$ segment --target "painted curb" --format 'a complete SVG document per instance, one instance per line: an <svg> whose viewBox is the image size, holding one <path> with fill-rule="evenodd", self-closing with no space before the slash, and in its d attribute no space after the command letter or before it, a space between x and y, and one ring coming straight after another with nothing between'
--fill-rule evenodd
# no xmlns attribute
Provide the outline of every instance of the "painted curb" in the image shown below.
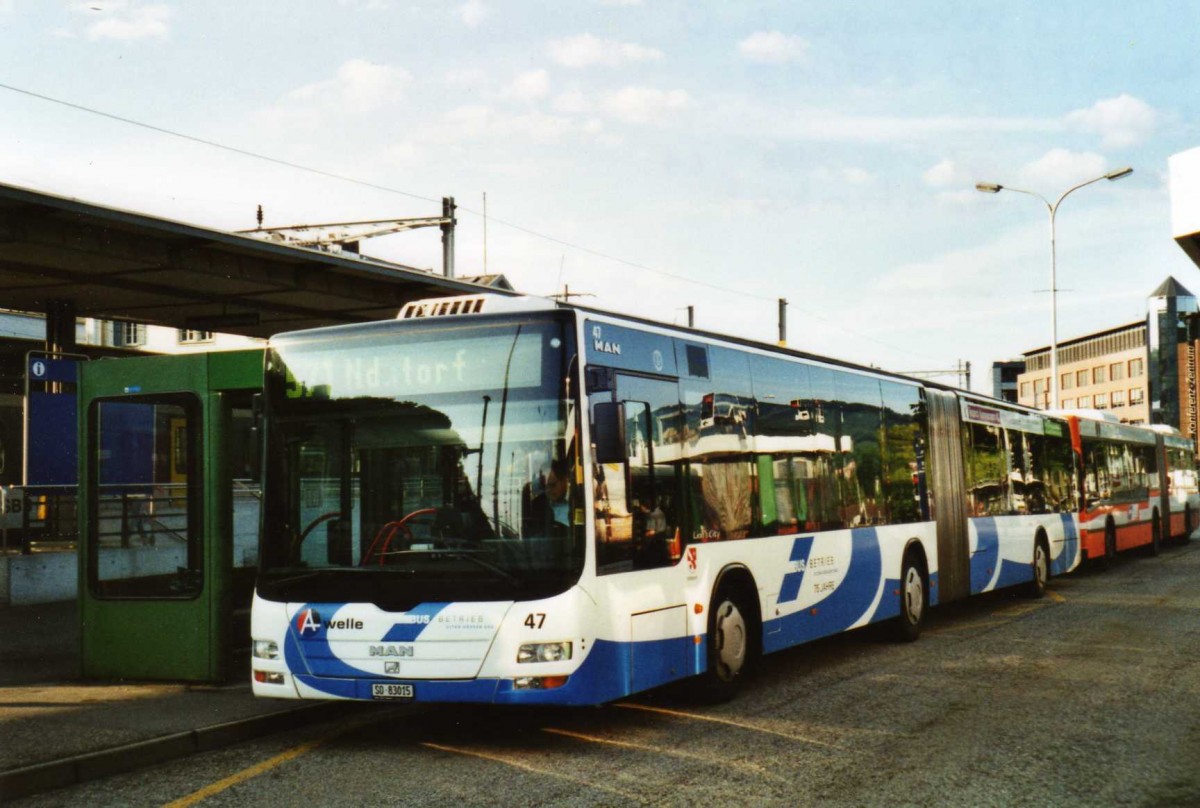
<svg viewBox="0 0 1200 808"><path fill-rule="evenodd" d="M131 771L197 753L209 751L268 734L335 717L345 712L346 704L339 702L324 702L283 711L194 729L85 754L11 770L0 774L0 803L50 790Z"/></svg>

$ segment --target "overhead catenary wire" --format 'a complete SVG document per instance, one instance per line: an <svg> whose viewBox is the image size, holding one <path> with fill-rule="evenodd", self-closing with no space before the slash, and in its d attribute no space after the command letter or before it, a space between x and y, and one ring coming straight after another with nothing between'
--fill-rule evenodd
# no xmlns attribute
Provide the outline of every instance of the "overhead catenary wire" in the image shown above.
<svg viewBox="0 0 1200 808"><path fill-rule="evenodd" d="M1 89L150 131L317 176L429 203L440 204L442 200L290 161L182 132L0 82ZM776 301L778 297L759 294L691 278L665 270L615 256L605 252L561 239L500 218L461 205L457 210L530 236L608 261L685 283L761 301ZM852 331L837 323L810 310L806 310L805 316L827 324L845 333L915 357L928 358L885 341Z"/></svg>

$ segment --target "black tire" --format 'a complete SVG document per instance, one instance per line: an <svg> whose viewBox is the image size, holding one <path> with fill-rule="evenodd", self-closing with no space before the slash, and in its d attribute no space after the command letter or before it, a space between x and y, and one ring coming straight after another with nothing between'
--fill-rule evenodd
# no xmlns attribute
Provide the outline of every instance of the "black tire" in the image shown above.
<svg viewBox="0 0 1200 808"><path fill-rule="evenodd" d="M1191 542L1192 528L1192 516L1190 508L1190 505L1186 505L1184 513L1185 519L1185 524L1183 534L1180 538L1180 543L1185 544Z"/></svg>
<svg viewBox="0 0 1200 808"><path fill-rule="evenodd" d="M752 664L755 652L756 611L752 609L740 587L722 584L714 597L709 609L707 655L707 669L697 680L698 694L703 700L712 703L728 701L737 694Z"/></svg>
<svg viewBox="0 0 1200 808"><path fill-rule="evenodd" d="M1102 566L1105 570L1111 568L1115 563L1117 555L1115 523L1108 521L1105 526L1105 551L1102 560Z"/></svg>
<svg viewBox="0 0 1200 808"><path fill-rule="evenodd" d="M893 638L899 642L913 642L919 638L929 608L927 580L922 565L918 562L916 553L907 553L902 566L899 590L899 616L893 620Z"/></svg>
<svg viewBox="0 0 1200 808"><path fill-rule="evenodd" d="M1150 544L1147 547L1147 554L1152 557L1157 556L1161 553L1162 545L1162 535L1161 520L1157 510L1153 512L1151 523L1152 536Z"/></svg>
<svg viewBox="0 0 1200 808"><path fill-rule="evenodd" d="M1035 542L1032 564L1033 579L1026 584L1023 592L1026 597L1033 599L1038 599L1044 597L1046 590L1050 572L1050 557L1045 539L1039 535Z"/></svg>

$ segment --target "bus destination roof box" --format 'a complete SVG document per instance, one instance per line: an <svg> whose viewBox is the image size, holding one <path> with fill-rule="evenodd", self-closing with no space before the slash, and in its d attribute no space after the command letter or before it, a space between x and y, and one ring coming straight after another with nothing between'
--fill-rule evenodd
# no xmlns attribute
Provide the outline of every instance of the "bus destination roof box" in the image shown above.
<svg viewBox="0 0 1200 808"><path fill-rule="evenodd" d="M425 299L406 303L395 318L401 320L482 314L523 312L552 310L558 307L554 301L548 299L528 296L514 297L489 294L478 294L462 296Z"/></svg>

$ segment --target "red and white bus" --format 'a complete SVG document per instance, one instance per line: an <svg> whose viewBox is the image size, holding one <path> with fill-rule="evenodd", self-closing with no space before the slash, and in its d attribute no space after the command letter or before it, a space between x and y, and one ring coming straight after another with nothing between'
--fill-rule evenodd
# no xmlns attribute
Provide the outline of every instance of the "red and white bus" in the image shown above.
<svg viewBox="0 0 1200 808"><path fill-rule="evenodd" d="M1164 474L1163 514L1169 514L1169 522L1166 534L1169 538L1186 542L1196 528L1200 512L1200 482L1197 478L1195 459L1195 446L1192 440L1169 426L1157 425L1152 428L1160 435Z"/></svg>
<svg viewBox="0 0 1200 808"><path fill-rule="evenodd" d="M1122 424L1103 413L1067 413L1073 447L1080 457L1083 494L1079 522L1081 548L1086 559L1102 559L1109 564L1119 552L1142 547L1156 555L1165 541L1171 538L1186 538L1195 527L1198 494L1192 442L1169 427L1144 427Z"/></svg>

